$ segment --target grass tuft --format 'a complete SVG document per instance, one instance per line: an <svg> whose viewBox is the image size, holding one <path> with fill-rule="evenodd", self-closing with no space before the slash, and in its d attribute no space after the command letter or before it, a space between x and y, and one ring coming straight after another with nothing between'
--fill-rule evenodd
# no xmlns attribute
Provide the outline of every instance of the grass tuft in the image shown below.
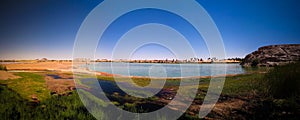
<svg viewBox="0 0 300 120"><path fill-rule="evenodd" d="M266 81L263 81L266 87L266 92L270 95L275 98L283 98L283 99L292 97L300 95L300 62L296 62L298 63L293 63L282 66L278 66L271 70L269 71L271 72L267 73L264 79L262 79Z"/></svg>

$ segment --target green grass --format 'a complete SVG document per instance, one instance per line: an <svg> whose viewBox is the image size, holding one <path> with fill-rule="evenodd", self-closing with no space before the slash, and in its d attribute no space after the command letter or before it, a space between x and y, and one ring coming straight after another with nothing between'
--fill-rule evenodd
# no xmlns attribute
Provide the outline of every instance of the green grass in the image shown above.
<svg viewBox="0 0 300 120"><path fill-rule="evenodd" d="M83 104L80 99L77 93L75 92L73 92L73 94L69 96L52 96L51 98L44 101L40 103L40 104L36 109L35 111L38 117L38 118L63 119L88 119L86 120L94 119L94 117L88 112Z"/></svg>
<svg viewBox="0 0 300 120"><path fill-rule="evenodd" d="M34 94L37 96L40 101L44 100L50 97L50 91L47 89L44 78L42 75L40 75L32 73L18 73L14 75L16 75L21 77L22 78L11 80L4 80L0 81L0 84L6 84L8 88L16 92L23 98L28 99L26 100L31 100L31 96Z"/></svg>
<svg viewBox="0 0 300 120"><path fill-rule="evenodd" d="M264 74L260 74L258 73L256 74L250 74L234 76L230 77L226 77L226 80L223 89L222 94L231 96L240 95L246 95L252 92L258 92L259 88L259 83L258 81L263 78Z"/></svg>
<svg viewBox="0 0 300 120"><path fill-rule="evenodd" d="M259 85L259 80L261 80L265 74L259 73L252 74L254 73L251 74L247 74L232 76L226 77L222 92L222 95L235 96L246 95L250 93L257 92L260 90ZM204 78L206 79L201 79L199 86L198 90L199 89L206 92L209 86L209 78ZM201 95L197 97L204 97L204 95Z"/></svg>
<svg viewBox="0 0 300 120"><path fill-rule="evenodd" d="M16 93L9 90L7 87L0 85L0 109L0 118L5 119L18 119L20 118L22 114L28 114L25 111L29 110L27 106L27 104L26 100L25 100Z"/></svg>
<svg viewBox="0 0 300 120"><path fill-rule="evenodd" d="M132 78L132 80L135 84L139 86L144 87L150 84L151 80L150 78Z"/></svg>
<svg viewBox="0 0 300 120"><path fill-rule="evenodd" d="M300 95L300 62L296 62L298 63L293 63L286 65L282 66L278 66L268 72L264 78L264 81L262 81L262 84L264 84L266 92L270 94L269 95L275 98L279 98L283 99L293 97L299 97Z"/></svg>
<svg viewBox="0 0 300 120"><path fill-rule="evenodd" d="M114 79L114 77L110 76L99 76L101 75L97 76L97 79L106 80L108 80L113 81Z"/></svg>
<svg viewBox="0 0 300 120"><path fill-rule="evenodd" d="M52 120L65 119L73 119L82 120L84 119L89 120L93 120L95 119L86 109L79 98L79 97L75 91L74 93L69 96L53 96L43 101L42 101L38 104L34 104L30 103L27 99L22 98L19 94L13 91L9 90L6 86L0 85L0 118L3 119L10 119L39 120L43 120L48 119Z"/></svg>

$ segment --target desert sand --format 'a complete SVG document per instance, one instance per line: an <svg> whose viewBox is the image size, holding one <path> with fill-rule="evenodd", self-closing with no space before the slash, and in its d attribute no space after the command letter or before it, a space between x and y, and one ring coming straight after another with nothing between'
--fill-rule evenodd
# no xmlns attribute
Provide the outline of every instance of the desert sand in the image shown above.
<svg viewBox="0 0 300 120"><path fill-rule="evenodd" d="M20 77L8 72L4 71L0 71L0 80L2 80L15 79L20 78Z"/></svg>
<svg viewBox="0 0 300 120"><path fill-rule="evenodd" d="M30 62L26 63L18 63L8 64L4 65L6 66L8 70L23 70L36 71L34 70L39 71L48 70L65 71L71 71L72 66L72 62Z"/></svg>

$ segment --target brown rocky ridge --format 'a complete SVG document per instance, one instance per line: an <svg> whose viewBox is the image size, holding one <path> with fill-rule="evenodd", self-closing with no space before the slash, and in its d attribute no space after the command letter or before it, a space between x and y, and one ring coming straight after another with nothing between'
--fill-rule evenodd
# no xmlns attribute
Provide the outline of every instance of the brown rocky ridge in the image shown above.
<svg viewBox="0 0 300 120"><path fill-rule="evenodd" d="M281 65L297 61L300 61L300 44L284 44L282 45L272 45L261 47L256 51L253 52L247 55L241 64L241 65L245 67L254 66L265 66L270 67L274 66Z"/></svg>

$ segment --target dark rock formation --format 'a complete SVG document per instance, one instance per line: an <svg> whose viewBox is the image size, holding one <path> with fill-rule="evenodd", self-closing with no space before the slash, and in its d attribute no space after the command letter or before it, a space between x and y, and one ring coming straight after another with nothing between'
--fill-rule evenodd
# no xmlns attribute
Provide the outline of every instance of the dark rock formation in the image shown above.
<svg viewBox="0 0 300 120"><path fill-rule="evenodd" d="M273 45L261 47L256 51L252 52L252 53L247 55L241 65L245 67L252 66L275 66L284 64L297 61L300 61L300 44L286 44L284 45Z"/></svg>

